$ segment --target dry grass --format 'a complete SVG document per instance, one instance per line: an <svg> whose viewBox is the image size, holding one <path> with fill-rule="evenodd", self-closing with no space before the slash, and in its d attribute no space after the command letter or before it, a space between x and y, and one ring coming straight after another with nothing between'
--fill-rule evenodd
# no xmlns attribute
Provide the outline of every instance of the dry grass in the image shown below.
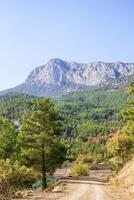
<svg viewBox="0 0 134 200"><path fill-rule="evenodd" d="M11 200L10 186L9 185L6 181L4 177L2 176L0 176L0 200Z"/></svg>
<svg viewBox="0 0 134 200"><path fill-rule="evenodd" d="M127 196L127 200L129 200L130 198L130 200L134 199L134 159L132 160L125 164L125 165L122 169L117 176L111 176L109 179L110 183L114 186L112 187L116 187L117 190L120 190L120 193L122 193L124 197L123 199L125 199L125 195Z"/></svg>

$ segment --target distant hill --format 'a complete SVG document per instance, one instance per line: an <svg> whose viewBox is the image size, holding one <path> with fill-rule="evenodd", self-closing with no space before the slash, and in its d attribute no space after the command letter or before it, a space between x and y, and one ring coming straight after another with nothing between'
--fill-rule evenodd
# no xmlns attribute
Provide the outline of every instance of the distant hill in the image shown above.
<svg viewBox="0 0 134 200"><path fill-rule="evenodd" d="M86 151L90 149L90 145L88 143L89 138L93 136L101 137L109 134L114 132L122 127L123 121L121 113L121 110L126 107L127 99L127 89L126 85L115 89L109 89L101 87L101 88L83 91L72 92L66 95L59 97L52 98L59 108L62 121L63 120L65 128L63 133L63 137L68 138L74 138L73 147L72 145L70 155L73 157L77 155L79 151L80 144L82 144L81 147L82 149L84 147ZM32 100L38 98L42 97L34 97L29 95L21 94L16 94L10 93L0 96L0 116L6 117L8 119L14 122L21 122L24 118L25 114L33 109L33 105Z"/></svg>
<svg viewBox="0 0 134 200"><path fill-rule="evenodd" d="M2 116L8 118L10 120L21 120L22 116L27 112L32 109L32 100L33 100L38 97L36 97L28 95L16 93L6 93L8 94L1 95L0 98L0 116Z"/></svg>
<svg viewBox="0 0 134 200"><path fill-rule="evenodd" d="M32 100L36 98L35 96L27 95L29 94L15 93L7 93L0 96L0 104L5 104L11 101L17 100L21 100L20 99L24 101L27 100Z"/></svg>
<svg viewBox="0 0 134 200"><path fill-rule="evenodd" d="M118 62L114 63L96 62L84 64L75 62L68 62L55 58L57 59L52 59L45 65L35 68L30 74L27 78L25 82L15 87L2 92L0 93L2 94L10 92L15 92L22 93L39 96L59 96L63 94L66 94L73 91L87 89L98 86L103 85L107 86L113 84L111 85L117 86L119 81L125 79L130 76L134 75L134 63L126 63Z"/></svg>
<svg viewBox="0 0 134 200"><path fill-rule="evenodd" d="M75 119L80 113L80 116L82 112L88 112L91 114L91 118L96 118L95 116L90 113L96 113L97 117L100 115L99 117L101 117L102 112L104 112L104 110L109 110L113 109L117 111L117 112L120 110L125 107L127 95L127 85L124 85L122 88L120 84L119 88L112 89L111 90L109 86L99 88L81 91L77 91L71 92L68 94L58 97L52 98L55 102L60 108L63 114L64 110L66 110L66 113L71 114ZM32 101L35 99L41 98L40 97L28 95L27 94L15 93L5 93L7 94L0 95L0 115L10 119L19 119L27 112L32 109ZM103 106L103 111L98 110L98 108L102 108ZM88 116L84 116L89 119L89 114ZM75 112L77 111L78 113Z"/></svg>

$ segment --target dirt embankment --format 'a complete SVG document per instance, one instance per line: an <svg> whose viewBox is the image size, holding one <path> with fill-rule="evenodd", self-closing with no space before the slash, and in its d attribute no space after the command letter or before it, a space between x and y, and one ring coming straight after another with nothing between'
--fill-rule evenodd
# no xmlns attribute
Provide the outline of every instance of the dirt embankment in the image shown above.
<svg viewBox="0 0 134 200"><path fill-rule="evenodd" d="M112 178L111 181L113 185L111 189L111 191L114 191L114 193L118 194L116 195L120 194L122 200L134 200L134 159L131 161L130 161L127 163L125 165L116 177Z"/></svg>
<svg viewBox="0 0 134 200"><path fill-rule="evenodd" d="M123 187L126 191L132 198L129 199L134 199L134 158L133 160L127 163L120 172L118 176L117 175L117 179L119 183L119 185Z"/></svg>

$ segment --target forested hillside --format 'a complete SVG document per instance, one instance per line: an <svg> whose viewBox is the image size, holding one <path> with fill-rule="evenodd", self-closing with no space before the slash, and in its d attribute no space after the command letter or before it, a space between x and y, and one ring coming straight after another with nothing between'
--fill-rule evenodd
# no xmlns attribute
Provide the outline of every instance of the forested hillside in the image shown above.
<svg viewBox="0 0 134 200"><path fill-rule="evenodd" d="M113 119L113 122L119 121L121 120L121 116L119 112L119 111L125 107L127 94L126 89L106 90L108 89L97 89L95 90L90 90L78 92L74 92L64 96L57 98L53 99L61 111L62 115L66 120L71 119L70 121L72 121L71 117L72 118L80 122L86 121L90 121L91 120L95 122L107 122ZM0 96L0 115L9 119L15 120L19 120L23 115L25 113L32 109L32 104L33 100L41 98L42 97L38 97L27 95L16 93L11 93Z"/></svg>
<svg viewBox="0 0 134 200"><path fill-rule="evenodd" d="M48 184L48 178L64 161L73 162L71 169L72 176L89 175L89 168L93 169L101 163L106 167L110 167L115 170L119 170L127 160L131 158L133 154L133 102L133 84L131 84L129 88L129 93L127 92L128 88L127 87L112 89L101 88L70 93L61 97L51 99L42 97L37 97L21 94L13 94L15 93L6 94L0 97L0 132L1 130L0 139L0 173L7 177L6 181L10 183L14 189L16 186L16 177L20 184L20 188L25 187L25 183L29 187L38 180L42 180L40 183L40 187L46 188ZM17 130L14 121L18 121L21 126ZM130 106L128 108L128 97L130 98L129 102ZM5 178L3 184L6 185Z"/></svg>
<svg viewBox="0 0 134 200"><path fill-rule="evenodd" d="M105 151L105 144L108 138L107 135L111 134L117 130L121 127L123 123L122 114L122 109L124 109L126 105L127 93L127 89L109 90L102 89L102 90L97 89L92 91L75 92L65 96L61 97L58 101L59 107L60 105L62 115L66 121L65 125L66 127L65 136L70 137L70 144L69 155L72 158L76 157L80 153L87 153L91 151L99 154Z"/></svg>
<svg viewBox="0 0 134 200"><path fill-rule="evenodd" d="M22 116L28 111L32 109L32 102L36 97L28 95L16 93L7 93L9 94L1 95L0 98L0 115L10 120L21 120Z"/></svg>
<svg viewBox="0 0 134 200"><path fill-rule="evenodd" d="M78 92L74 92L64 96L57 98L53 99L57 106L60 111L61 118L64 123L64 130L62 134L68 146L68 154L69 158L73 159L80 153L86 153L90 151L96 151L99 153L105 150L105 143L108 138L105 136L114 132L122 126L123 121L121 112L123 108L125 108L126 104L127 94L127 89L126 87L123 89L116 89L110 90L102 88L100 89L90 90ZM6 94L0 97L1 104L0 107L0 115L10 120L15 121L21 121L24 115L28 112L32 110L33 106L33 100L38 99L42 99L42 98L21 94L16 94L12 93L10 94ZM96 140L95 138L97 135L97 139L103 140L103 144L98 143L98 144L92 142L92 140ZM68 140L70 141L68 144Z"/></svg>

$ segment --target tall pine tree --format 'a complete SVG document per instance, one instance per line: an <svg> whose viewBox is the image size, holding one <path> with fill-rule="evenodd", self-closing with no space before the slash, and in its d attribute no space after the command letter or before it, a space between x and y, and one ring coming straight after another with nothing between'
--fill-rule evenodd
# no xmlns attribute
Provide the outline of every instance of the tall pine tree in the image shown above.
<svg viewBox="0 0 134 200"><path fill-rule="evenodd" d="M29 113L25 119L22 126L21 131L18 137L18 142L20 146L20 153L21 161L22 161L28 166L32 166L42 173L42 180L43 188L46 188L47 186L46 174L54 172L55 168L57 167L63 162L65 154L65 150L64 145L61 144L59 134L60 134L63 127L60 118L59 113L56 107L51 100L47 98L48 99L42 99L34 101L33 106L33 112Z"/></svg>

